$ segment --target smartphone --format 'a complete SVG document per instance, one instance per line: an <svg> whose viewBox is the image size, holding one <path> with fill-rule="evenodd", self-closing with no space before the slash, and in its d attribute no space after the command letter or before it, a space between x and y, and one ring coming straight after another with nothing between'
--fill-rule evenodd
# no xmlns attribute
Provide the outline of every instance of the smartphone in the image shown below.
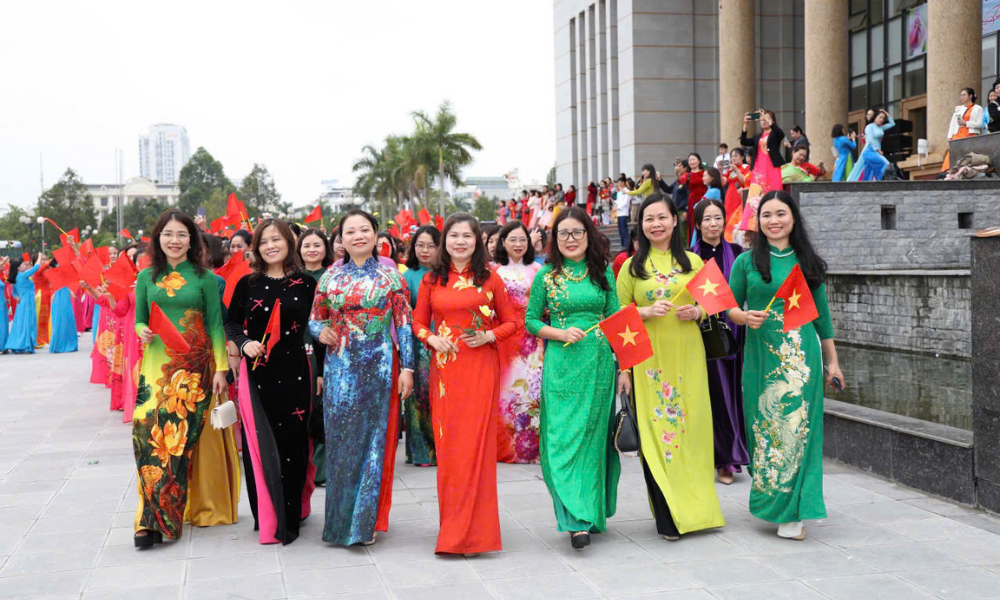
<svg viewBox="0 0 1000 600"><path fill-rule="evenodd" d="M748 113L751 120L758 120L761 118L761 114L757 112Z"/></svg>
<svg viewBox="0 0 1000 600"><path fill-rule="evenodd" d="M204 219L206 215L206 209L204 206L200 206L197 211L197 215L203 218Z"/></svg>
<svg viewBox="0 0 1000 600"><path fill-rule="evenodd" d="M837 376L832 379L832 385L837 391L842 393L844 390L843 384ZM828 373L828 368L824 365L824 373Z"/></svg>

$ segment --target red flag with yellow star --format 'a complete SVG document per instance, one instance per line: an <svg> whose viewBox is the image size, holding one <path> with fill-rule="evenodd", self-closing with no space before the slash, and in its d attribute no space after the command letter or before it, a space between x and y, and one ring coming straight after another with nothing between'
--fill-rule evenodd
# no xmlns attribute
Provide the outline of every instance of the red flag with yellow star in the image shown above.
<svg viewBox="0 0 1000 600"><path fill-rule="evenodd" d="M702 268L688 283L686 287L697 303L711 315L739 306L722 272L713 257Z"/></svg>
<svg viewBox="0 0 1000 600"><path fill-rule="evenodd" d="M785 300L783 332L786 333L818 318L818 312L809 287L799 265L797 263L774 296Z"/></svg>
<svg viewBox="0 0 1000 600"><path fill-rule="evenodd" d="M599 323L600 327L615 353L618 357L621 369L626 369L640 363L653 356L651 341L635 304L630 304Z"/></svg>

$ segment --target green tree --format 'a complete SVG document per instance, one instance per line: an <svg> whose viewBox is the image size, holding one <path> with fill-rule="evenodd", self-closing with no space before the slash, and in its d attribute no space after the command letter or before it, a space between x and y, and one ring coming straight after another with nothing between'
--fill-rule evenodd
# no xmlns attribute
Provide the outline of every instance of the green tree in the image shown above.
<svg viewBox="0 0 1000 600"><path fill-rule="evenodd" d="M28 210L9 203L7 210L0 218L0 242L17 241L22 242L23 250L16 251L11 248L0 248L0 255L9 256L20 256L22 252L26 251L33 255L42 249L39 236L40 229L33 219L31 226L21 223L20 218L28 215Z"/></svg>
<svg viewBox="0 0 1000 600"><path fill-rule="evenodd" d="M490 199L484 195L476 198L474 208L472 213L479 221L484 222L489 221L491 222L496 220L495 205L496 199Z"/></svg>
<svg viewBox="0 0 1000 600"><path fill-rule="evenodd" d="M390 135L386 140L386 146L381 149L377 149L371 145L367 145L362 148L363 156L352 165L352 171L357 174L357 179L353 189L354 193L370 201L378 201L380 208L378 219L381 225L385 225L390 209L390 199L395 200L398 192L398 178L400 171L394 163L400 155L399 149L400 139Z"/></svg>
<svg viewBox="0 0 1000 600"><path fill-rule="evenodd" d="M235 187L225 174L222 164L201 146L180 171L178 183L181 194L177 205L180 210L190 215L194 215L200 206L207 205L212 196L213 191L220 190L225 197L230 193L235 191ZM211 219L222 215L209 213Z"/></svg>
<svg viewBox="0 0 1000 600"><path fill-rule="evenodd" d="M548 173L546 180L547 185L551 188L555 186L557 175L557 170L555 166L553 166Z"/></svg>
<svg viewBox="0 0 1000 600"><path fill-rule="evenodd" d="M444 184L446 175L455 186L462 185L461 168L467 166L474 161L470 150L481 150L482 146L475 137L467 133L459 133L454 131L457 125L457 116L452 112L449 101L445 101L441 105L433 119L421 111L415 111L413 115L416 125L415 135L418 146L423 147L425 156L427 150L433 150L437 155L437 163L441 193L440 204L440 212L445 213L444 198Z"/></svg>
<svg viewBox="0 0 1000 600"><path fill-rule="evenodd" d="M151 231L159 217L169 208L166 203L155 197L153 198L135 198L124 206L122 211L123 219L123 226L138 239L140 230L147 233ZM101 232L107 231L115 235L117 234L117 206L115 206L101 222Z"/></svg>
<svg viewBox="0 0 1000 600"><path fill-rule="evenodd" d="M242 181L240 188L236 192L238 197L244 202L251 216L258 216L265 212L271 212L277 214L285 212L286 204L281 201L281 196L277 190L272 176L264 165L255 163L250 172Z"/></svg>
<svg viewBox="0 0 1000 600"><path fill-rule="evenodd" d="M88 226L93 227L97 226L94 210L93 196L87 191L87 186L72 169L68 168L59 181L40 196L34 214L51 219L61 227L68 231L74 228L82 230ZM52 224L46 223L45 232L45 243L50 246L59 244L59 231Z"/></svg>

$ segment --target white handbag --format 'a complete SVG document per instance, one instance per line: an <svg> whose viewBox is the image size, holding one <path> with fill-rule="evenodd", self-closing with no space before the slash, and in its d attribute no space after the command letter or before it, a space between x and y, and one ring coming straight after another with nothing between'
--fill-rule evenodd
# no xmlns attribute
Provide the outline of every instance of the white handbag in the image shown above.
<svg viewBox="0 0 1000 600"><path fill-rule="evenodd" d="M230 400L219 405L211 411L210 418L213 428L217 430L226 428L234 424L237 420L236 404Z"/></svg>

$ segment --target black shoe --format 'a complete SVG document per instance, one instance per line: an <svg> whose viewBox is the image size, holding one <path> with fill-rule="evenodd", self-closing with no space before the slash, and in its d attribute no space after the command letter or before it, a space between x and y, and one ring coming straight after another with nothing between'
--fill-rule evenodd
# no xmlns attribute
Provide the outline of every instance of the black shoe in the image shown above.
<svg viewBox="0 0 1000 600"><path fill-rule="evenodd" d="M155 544L162 543L162 533L158 531L146 530L142 530L146 532L141 535L137 532L134 536L134 546L138 549L143 549L150 548Z"/></svg>
<svg viewBox="0 0 1000 600"><path fill-rule="evenodd" d="M587 546L589 546L591 542L589 532L576 532L571 535L571 544L574 549L582 549Z"/></svg>

